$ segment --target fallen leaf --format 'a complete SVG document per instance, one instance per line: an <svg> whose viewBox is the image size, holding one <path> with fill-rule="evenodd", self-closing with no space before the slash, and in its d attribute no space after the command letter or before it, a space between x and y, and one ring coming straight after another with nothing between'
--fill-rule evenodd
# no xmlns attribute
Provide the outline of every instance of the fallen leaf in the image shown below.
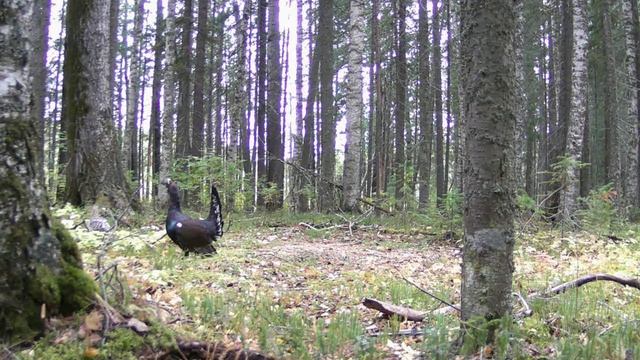
<svg viewBox="0 0 640 360"><path fill-rule="evenodd" d="M99 350L93 347L87 347L84 352L84 354L83 354L85 358L94 358L98 356L99 352Z"/></svg>
<svg viewBox="0 0 640 360"><path fill-rule="evenodd" d="M149 331L149 327L143 322L135 318L130 318L132 319L129 319L126 326L131 329L141 334L146 333Z"/></svg>
<svg viewBox="0 0 640 360"><path fill-rule="evenodd" d="M84 324L87 330L94 331L98 331L102 330L102 324L103 316L99 311L95 310L85 317L85 319Z"/></svg>

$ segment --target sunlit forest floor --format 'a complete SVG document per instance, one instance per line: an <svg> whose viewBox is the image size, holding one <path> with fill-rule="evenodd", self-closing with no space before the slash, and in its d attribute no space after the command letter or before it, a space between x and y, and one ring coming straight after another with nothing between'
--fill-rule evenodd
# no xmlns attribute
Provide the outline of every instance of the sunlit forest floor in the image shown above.
<svg viewBox="0 0 640 360"><path fill-rule="evenodd" d="M97 276L101 294L115 310L151 325L152 332L173 333L176 338L229 344L255 350L282 359L381 359L448 358L452 341L457 337L460 321L455 311L439 316L429 312L444 306L408 282L413 281L427 291L454 304L460 303L461 230L444 224L430 225L428 218L405 216L381 218L340 215L295 215L273 214L232 215L228 231L217 243L218 254L212 257L183 256L178 247L164 236L163 214L149 216L137 225L105 233L89 231L82 225L71 231L79 243L87 271ZM473 358L505 358L640 359L640 291L605 281L597 281L547 299L529 299L533 314L508 325L498 333L494 348L485 347L468 355ZM612 238L587 232L568 232L523 221L519 226L515 256L514 290L525 297L590 273L607 273L636 278L640 276L640 227L627 226ZM91 329L91 308L85 314L62 320L30 350L22 353L25 358L136 358L151 354L155 343L143 345L138 339L121 339L105 333L103 324ZM427 312L424 322L419 323L383 318L379 312L364 307L361 302L367 297ZM68 228L79 223L83 216L75 210L67 208L56 211ZM78 339L77 330L93 330L93 338ZM514 298L514 312L521 311L521 304ZM483 331L473 333L481 341Z"/></svg>

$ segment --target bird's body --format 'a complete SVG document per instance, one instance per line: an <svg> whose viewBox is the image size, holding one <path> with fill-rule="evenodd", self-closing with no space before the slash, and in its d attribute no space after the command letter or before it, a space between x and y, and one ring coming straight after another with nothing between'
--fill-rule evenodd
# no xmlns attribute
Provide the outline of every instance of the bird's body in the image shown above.
<svg viewBox="0 0 640 360"><path fill-rule="evenodd" d="M201 220L196 220L182 213L180 206L180 200L177 185L169 179L163 182L167 187L170 199L169 204L169 208L166 220L166 230L168 235L176 245L178 245L187 255L192 251L202 254L212 254L216 252L214 248L211 243L223 234L223 223L221 214L220 199L216 188L212 184L211 203L210 213L207 219Z"/></svg>

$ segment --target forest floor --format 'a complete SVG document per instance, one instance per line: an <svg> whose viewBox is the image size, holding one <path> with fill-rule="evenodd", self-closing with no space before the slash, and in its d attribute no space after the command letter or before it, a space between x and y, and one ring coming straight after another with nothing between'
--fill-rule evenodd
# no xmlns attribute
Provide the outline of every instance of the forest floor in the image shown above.
<svg viewBox="0 0 640 360"><path fill-rule="evenodd" d="M72 232L79 241L86 269L98 278L101 295L117 310L149 324L162 324L183 339L232 344L281 358L298 359L331 359L362 358L381 359L450 358L448 352L460 326L456 311L436 315L429 312L444 306L407 281L411 281L432 294L453 304L460 303L461 242L452 232L422 224L420 228L374 221L349 227L347 217L324 218L314 224L299 218L278 221L276 215L263 215L233 219L229 230L217 243L218 254L212 257L184 256L164 234L162 219L133 229L121 229L110 233L90 232L80 226ZM507 354L515 358L640 358L640 291L605 281L598 281L550 298L528 300L534 314L502 327L495 348L485 348L474 356L499 358ZM538 229L518 233L515 254L514 291L526 297L561 283L592 273L605 273L634 278L640 277L640 232L637 225L612 239L587 233L564 233L560 230ZM383 318L380 313L361 305L365 297L427 312L422 323ZM76 334L58 333L49 336L47 341L58 344L73 343ZM77 223L81 215L67 209L58 211L67 227ZM87 352L87 340L74 347ZM521 311L521 305L514 299L514 311ZM100 346L96 345L95 354L100 359ZM483 331L474 334L482 342Z"/></svg>

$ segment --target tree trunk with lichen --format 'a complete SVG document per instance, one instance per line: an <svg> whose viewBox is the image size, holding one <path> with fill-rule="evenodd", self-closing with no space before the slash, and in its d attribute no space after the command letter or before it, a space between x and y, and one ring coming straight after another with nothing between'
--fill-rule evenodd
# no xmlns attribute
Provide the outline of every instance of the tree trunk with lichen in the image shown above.
<svg viewBox="0 0 640 360"><path fill-rule="evenodd" d="M464 214L465 234L462 273L462 321L478 317L489 319L499 318L510 313L512 300L512 288L514 232L513 218L514 214L515 185L513 167L515 154L514 149L516 100L515 63L514 43L516 16L513 0L499 0L488 2L465 0L461 2L461 54L464 103L466 147L464 178L465 195Z"/></svg>
<svg viewBox="0 0 640 360"><path fill-rule="evenodd" d="M81 269L81 259L75 242L64 229L51 218L45 188L37 169L41 166L41 161L37 130L40 119L31 118L30 110L31 80L29 74L29 52L32 46L28 34L33 9L31 2L23 0L15 0L4 4L4 15L0 20L0 25L10 36L5 39L9 42L0 51L0 162L0 342L14 342L32 337L43 330L43 317L58 314L69 314L85 306L95 289L93 282Z"/></svg>
<svg viewBox="0 0 640 360"><path fill-rule="evenodd" d="M84 205L93 203L100 199L105 199L116 208L124 209L129 202L130 192L122 169L111 110L109 84L109 2L86 2L82 0L69 0L67 13L63 91L62 116L66 125L67 143L69 160L66 177L66 200L75 205Z"/></svg>

